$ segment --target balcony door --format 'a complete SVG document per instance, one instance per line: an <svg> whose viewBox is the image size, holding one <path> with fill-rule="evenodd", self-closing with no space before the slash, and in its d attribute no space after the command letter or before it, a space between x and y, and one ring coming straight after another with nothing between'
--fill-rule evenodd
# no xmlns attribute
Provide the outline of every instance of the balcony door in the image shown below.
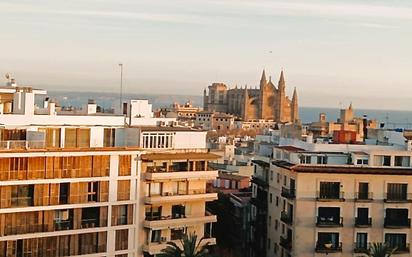
<svg viewBox="0 0 412 257"><path fill-rule="evenodd" d="M399 250L405 249L406 247L406 234L398 234L392 233L388 233L386 234L385 235L385 243L391 248L396 248Z"/></svg>
<svg viewBox="0 0 412 257"><path fill-rule="evenodd" d="M368 199L369 189L369 183L364 182L360 182L358 187L359 191L358 199L362 199L364 200Z"/></svg>
<svg viewBox="0 0 412 257"><path fill-rule="evenodd" d="M325 246L325 244L332 244L332 249L335 249L339 247L339 233L329 233L319 232L318 235L318 245L322 248L326 247Z"/></svg>
<svg viewBox="0 0 412 257"><path fill-rule="evenodd" d="M339 199L340 197L340 182L321 182L320 185L320 198L327 199Z"/></svg>
<svg viewBox="0 0 412 257"><path fill-rule="evenodd" d="M368 224L369 214L369 209L367 208L358 208L357 211L357 218L358 224L368 225L366 224Z"/></svg>

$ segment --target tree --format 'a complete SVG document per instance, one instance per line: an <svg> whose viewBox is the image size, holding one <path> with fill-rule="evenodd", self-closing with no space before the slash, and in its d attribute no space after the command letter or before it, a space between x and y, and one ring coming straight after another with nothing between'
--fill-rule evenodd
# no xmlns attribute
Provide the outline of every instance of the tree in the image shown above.
<svg viewBox="0 0 412 257"><path fill-rule="evenodd" d="M367 254L371 257L390 257L396 250L396 248L391 248L387 245L383 243L372 243L372 244L369 250L369 254Z"/></svg>
<svg viewBox="0 0 412 257"><path fill-rule="evenodd" d="M184 235L180 241L182 248L179 247L176 243L172 242L167 242L168 246L164 249L162 251L161 257L211 257L207 248L209 243L202 244L203 238L201 238L197 243L197 235L193 234L188 235Z"/></svg>

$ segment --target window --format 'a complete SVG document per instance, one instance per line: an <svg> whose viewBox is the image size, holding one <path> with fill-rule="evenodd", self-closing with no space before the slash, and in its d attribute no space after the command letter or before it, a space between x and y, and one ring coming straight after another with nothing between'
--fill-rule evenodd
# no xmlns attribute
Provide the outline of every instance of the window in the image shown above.
<svg viewBox="0 0 412 257"><path fill-rule="evenodd" d="M273 178L273 172L274 171L270 170L270 179L272 182Z"/></svg>
<svg viewBox="0 0 412 257"><path fill-rule="evenodd" d="M395 166L405 167L409 167L410 165L410 157L408 156L395 156Z"/></svg>
<svg viewBox="0 0 412 257"><path fill-rule="evenodd" d="M122 206L118 206L118 220L117 225L126 225L128 223L127 218L128 214L128 210L127 205L120 205Z"/></svg>
<svg viewBox="0 0 412 257"><path fill-rule="evenodd" d="M268 221L268 225L270 228L271 224L271 216L269 214Z"/></svg>
<svg viewBox="0 0 412 257"><path fill-rule="evenodd" d="M310 164L311 162L311 156L309 155L301 155L300 158L300 163L303 164Z"/></svg>
<svg viewBox="0 0 412 257"><path fill-rule="evenodd" d="M383 156L382 161L382 165L385 166L390 166L391 164L391 156Z"/></svg>
<svg viewBox="0 0 412 257"><path fill-rule="evenodd" d="M327 161L328 157L326 156L317 156L317 164L327 164Z"/></svg>
<svg viewBox="0 0 412 257"><path fill-rule="evenodd" d="M341 219L340 212L340 208L338 207L319 207L318 209L318 213L317 224L320 225L340 225L342 221Z"/></svg>
<svg viewBox="0 0 412 257"><path fill-rule="evenodd" d="M161 230L154 230L152 231L151 242L160 242L161 240Z"/></svg>
<svg viewBox="0 0 412 257"><path fill-rule="evenodd" d="M160 220L161 218L161 213L162 207L160 206L146 206L145 211L145 219L150 221L151 220Z"/></svg>
<svg viewBox="0 0 412 257"><path fill-rule="evenodd" d="M407 200L407 184L399 183L388 183L387 188L387 197L386 199L390 201L390 200L395 201L403 201Z"/></svg>
<svg viewBox="0 0 412 257"><path fill-rule="evenodd" d="M362 200L366 200L370 199L369 194L369 183L365 182L359 182L358 187L358 194L357 199Z"/></svg>
<svg viewBox="0 0 412 257"><path fill-rule="evenodd" d="M286 175L282 176L284 177L283 184L285 187L287 184L287 176Z"/></svg>
<svg viewBox="0 0 412 257"><path fill-rule="evenodd" d="M59 204L66 204L68 203L69 195L69 189L70 183L61 183L59 186Z"/></svg>
<svg viewBox="0 0 412 257"><path fill-rule="evenodd" d="M97 202L98 200L98 182L89 182L88 185L88 201L91 202Z"/></svg>
<svg viewBox="0 0 412 257"><path fill-rule="evenodd" d="M323 232L319 232L318 234L318 238L317 242L316 249L321 250L326 250L326 244L330 244L332 245L331 249L339 249L341 246L339 240L339 233L333 233Z"/></svg>
<svg viewBox="0 0 412 257"><path fill-rule="evenodd" d="M320 187L319 198L322 199L338 199L341 197L340 192L340 182L320 182Z"/></svg>
<svg viewBox="0 0 412 257"><path fill-rule="evenodd" d="M278 230L279 221L276 219L275 222L275 230Z"/></svg>
<svg viewBox="0 0 412 257"><path fill-rule="evenodd" d="M279 204L279 198L280 197L276 196L276 206L280 205Z"/></svg>
<svg viewBox="0 0 412 257"><path fill-rule="evenodd" d="M161 183L150 183L149 186L149 196L161 195L161 187L162 189Z"/></svg>
<svg viewBox="0 0 412 257"><path fill-rule="evenodd" d="M270 193L270 203L272 203L272 193Z"/></svg>
<svg viewBox="0 0 412 257"><path fill-rule="evenodd" d="M35 185L19 185L17 186L12 186L11 199L11 206L14 207L18 207L33 206L34 186Z"/></svg>
<svg viewBox="0 0 412 257"><path fill-rule="evenodd" d="M281 176L278 172L277 174L277 183L280 183L280 178Z"/></svg>
<svg viewBox="0 0 412 257"><path fill-rule="evenodd" d="M405 250L407 247L406 238L406 234L398 234L392 233L389 233L385 234L385 243L391 248L395 248L400 251Z"/></svg>
<svg viewBox="0 0 412 257"><path fill-rule="evenodd" d="M366 233L357 233L356 238L356 249L362 250L366 250L368 247L368 242L367 237L368 239L368 234Z"/></svg>
<svg viewBox="0 0 412 257"><path fill-rule="evenodd" d="M369 219L369 209L367 208L358 208L357 210L356 225L361 226L368 226L370 224Z"/></svg>
<svg viewBox="0 0 412 257"><path fill-rule="evenodd" d="M171 229L171 240L178 240L182 239L185 233L185 229L183 228L174 228L176 229Z"/></svg>
<svg viewBox="0 0 412 257"><path fill-rule="evenodd" d="M60 230L64 230L73 229L73 209L69 209L71 210L56 210L55 213L55 219L54 217L55 225L55 230L59 231Z"/></svg>
<svg viewBox="0 0 412 257"><path fill-rule="evenodd" d="M410 221L408 213L408 209L392 208L387 208L385 214L385 218L384 223L385 227L410 227Z"/></svg>

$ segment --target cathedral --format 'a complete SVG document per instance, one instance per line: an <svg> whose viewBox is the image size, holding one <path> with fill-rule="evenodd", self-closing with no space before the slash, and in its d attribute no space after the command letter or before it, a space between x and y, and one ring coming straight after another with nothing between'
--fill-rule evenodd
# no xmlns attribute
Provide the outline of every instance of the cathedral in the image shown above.
<svg viewBox="0 0 412 257"><path fill-rule="evenodd" d="M246 121L256 120L260 119L265 120L271 120L282 123L291 122L295 122L299 119L298 108L298 102L297 93L295 88L291 99L286 95L285 90L286 86L283 71L281 72L277 87L272 82L270 76L268 81L266 78L265 70L263 70L259 88L240 88L236 87L229 90L224 83L214 83L208 87L208 92L204 89L204 95L203 99L205 111L216 112L220 112L232 114Z"/></svg>

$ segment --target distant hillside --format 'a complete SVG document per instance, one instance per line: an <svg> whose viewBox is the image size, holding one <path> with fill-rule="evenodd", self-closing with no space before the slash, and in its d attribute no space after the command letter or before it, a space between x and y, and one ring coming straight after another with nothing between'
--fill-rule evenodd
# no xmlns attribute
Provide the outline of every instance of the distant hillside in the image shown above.
<svg viewBox="0 0 412 257"><path fill-rule="evenodd" d="M96 100L96 103L104 108L109 108L118 103L119 99L119 95L110 93L90 92L78 92L52 91L48 91L48 95L52 98L57 100L62 106L68 106L79 107L84 105L87 103L88 99L92 99ZM124 100L137 99L147 99L153 104L154 108L165 107L170 106L172 103L177 102L182 104L190 100L191 100L194 106L202 106L203 102L202 100L202 96L180 95L173 95L151 94L125 94L123 97Z"/></svg>

